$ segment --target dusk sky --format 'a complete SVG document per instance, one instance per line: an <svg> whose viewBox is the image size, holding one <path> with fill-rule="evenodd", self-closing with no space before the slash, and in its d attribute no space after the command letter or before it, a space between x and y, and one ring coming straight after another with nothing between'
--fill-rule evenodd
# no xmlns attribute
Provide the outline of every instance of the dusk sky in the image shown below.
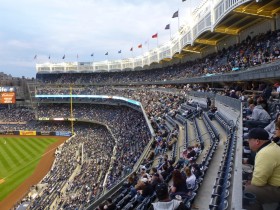
<svg viewBox="0 0 280 210"><path fill-rule="evenodd" d="M175 34L178 29L178 19L171 16L179 9L179 15L180 25L184 24L188 21L189 13L194 7L198 6L201 0L187 0L183 3L182 0L65 0L0 0L0 71L16 77L35 77L36 73L35 64L50 62L56 63L61 62L73 62L78 61L82 62L112 60L127 58L138 56L148 51L148 45L144 42L149 41L149 49L157 47L157 41L150 36L158 32L158 40L159 44L165 44L170 38L170 31L165 29L166 24L170 24L171 28L171 33ZM136 47L142 43L142 49ZM133 52L129 51L133 46ZM65 54L65 60L61 59ZM122 53L117 53L120 49ZM108 56L104 55L108 51ZM90 55L94 52L94 56ZM33 58L37 55L36 59Z"/></svg>

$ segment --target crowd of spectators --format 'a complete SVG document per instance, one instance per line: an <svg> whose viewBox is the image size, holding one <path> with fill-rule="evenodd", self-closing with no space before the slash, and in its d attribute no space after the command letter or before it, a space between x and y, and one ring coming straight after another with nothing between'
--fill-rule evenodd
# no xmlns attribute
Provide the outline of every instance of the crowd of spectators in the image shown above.
<svg viewBox="0 0 280 210"><path fill-rule="evenodd" d="M119 83L142 82L149 82L181 79L185 78L223 73L239 70L243 70L253 66L265 64L279 59L280 55L280 32L278 31L269 32L252 37L249 35L245 40L226 49L225 48L218 52L206 56L206 57L192 61L188 61L184 63L162 68L143 71L110 72L94 73L79 73L67 74L63 73L57 74L37 74L37 79L45 83L70 84L96 84L105 83L110 84Z"/></svg>
<svg viewBox="0 0 280 210"><path fill-rule="evenodd" d="M279 155L280 147L279 138L280 136L278 130L280 129L279 116L279 101L274 102L270 100L271 97L272 87L269 85L261 87L263 90L261 94L254 94L249 98L247 100L247 106L244 110L244 116L243 123L244 127L243 154L243 170L244 198L243 206L247 209L262 210L263 208L263 204L270 204L279 201L280 191L279 163L280 163Z"/></svg>
<svg viewBox="0 0 280 210"><path fill-rule="evenodd" d="M35 115L34 111L30 108L24 107L10 107L6 106L8 107L2 107L1 111L0 112L0 119L1 123L5 124L13 122L15 123L26 122L30 120L35 119Z"/></svg>
<svg viewBox="0 0 280 210"><path fill-rule="evenodd" d="M80 120L91 121L97 121L106 125L111 129L112 133L117 140L116 149L116 155L118 158L118 162L113 165L112 174L109 174L107 186L109 188L117 182L123 176L122 172L126 171L127 173L131 171L134 165L140 156L144 148L151 138L149 131L142 113L126 107L102 106L87 104L74 104L73 109L73 117ZM38 107L38 117L70 117L69 104L55 104L51 105L42 105Z"/></svg>
<svg viewBox="0 0 280 210"><path fill-rule="evenodd" d="M108 126L111 132L103 126L92 125L85 123L75 122L74 127L76 136L64 144L61 150L56 153L56 158L54 166L50 172L41 183L47 183L47 187L32 203L32 208L51 205L54 201L54 198L59 197L55 205L62 208L78 208L94 200L105 189L107 190L116 184L127 174L132 170L150 139L151 135L149 131L142 113L127 107L118 107L102 105L80 104L75 104L73 108L74 117L82 121L96 121ZM70 117L69 104L42 105L38 106L38 117ZM31 126L28 122L25 128L43 131L71 131L70 122L61 122L33 121ZM81 158L82 144L84 149L83 154L83 163ZM74 179L70 180L68 179L75 173ZM65 192L61 189L66 185L67 187Z"/></svg>
<svg viewBox="0 0 280 210"><path fill-rule="evenodd" d="M131 88L96 87L92 86L77 87L84 84L117 83L128 83L133 82L174 80L192 77L226 73L272 62L280 58L280 31L275 31L253 37L249 36L243 42L197 60L158 69L144 71L95 73L37 74L37 79L44 84L48 83L58 85L63 84L63 87L56 88L44 87L37 87L36 94L110 95L121 96L140 101L155 132L155 136L150 155L144 162L140 172L129 177L126 184L132 195L138 194L137 198L140 201L158 191L155 187L172 175L173 184L168 191L171 198L190 192L195 186L196 180L200 175L200 169L193 159L199 151L199 147L189 147L183 154L183 158L175 170L172 158L163 157L167 148L171 149L178 139L178 128L168 121L169 117L174 118L182 104L186 102L186 92L190 90L205 91L213 91L207 88L197 85L186 85L174 93L152 90L144 88L137 89ZM40 209L52 205L56 198L56 208L74 209L83 207L94 200L105 189L110 189L126 175L130 173L150 140L151 136L143 114L137 111L127 107L85 104L73 104L72 114L68 105L70 104L39 104L36 115L41 118L74 118L84 121L97 121L107 126L109 130L105 126L74 122L75 136L64 144L56 153L56 158L52 169L42 181L48 185L31 204L31 208ZM270 134L270 138L279 139L280 135L276 132L280 127L278 121L278 116L271 116L275 109L268 106L273 103L268 103L273 87L269 85L261 85L258 89L263 94L247 99L239 88L233 87L228 88L221 94L234 98L239 99L247 103L246 115L249 115L244 123L249 129L258 126L264 127ZM0 130L14 130L71 131L71 126L69 122L45 122L35 121L35 113L26 108L11 108L0 112L1 122L26 122L22 124L10 124L4 123L0 126ZM158 168L153 168L147 173L152 161L158 156L162 158ZM78 85L70 90L67 84ZM211 100L207 99L207 107L211 107ZM276 119L270 124L270 118ZM161 190L167 191L163 186ZM184 116L190 114L186 112Z"/></svg>
<svg viewBox="0 0 280 210"><path fill-rule="evenodd" d="M70 140L64 143L56 152L55 162L51 170L40 183L43 184L47 184L46 188L33 200L30 208L42 209L46 206L50 206L57 197L56 206L67 208L78 208L88 202L96 196L96 194L102 192L103 188L102 183L107 171L108 171L111 156L115 142L108 130L103 126L80 123L75 126L75 131L76 135ZM57 129L62 130L71 130L71 126L70 123L60 122L52 126L52 123L38 123L37 128L45 127L48 124L49 129L53 130ZM66 184L66 190L62 190ZM69 178L74 175L73 179Z"/></svg>

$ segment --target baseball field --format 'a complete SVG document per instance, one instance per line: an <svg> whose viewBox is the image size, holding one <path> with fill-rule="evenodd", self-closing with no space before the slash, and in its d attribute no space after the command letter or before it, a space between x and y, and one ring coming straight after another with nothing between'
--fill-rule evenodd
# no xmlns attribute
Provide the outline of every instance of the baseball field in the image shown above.
<svg viewBox="0 0 280 210"><path fill-rule="evenodd" d="M8 209L23 196L24 196L31 186L38 183L46 174L49 171L54 159L54 153L57 146L64 142L66 138L57 137L41 136L0 136L0 207L4 207L4 209Z"/></svg>

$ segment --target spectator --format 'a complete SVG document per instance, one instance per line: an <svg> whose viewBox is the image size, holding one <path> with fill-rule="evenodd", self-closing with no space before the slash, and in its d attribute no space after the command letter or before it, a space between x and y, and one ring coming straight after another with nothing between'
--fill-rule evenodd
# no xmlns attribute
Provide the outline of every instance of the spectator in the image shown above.
<svg viewBox="0 0 280 210"><path fill-rule="evenodd" d="M190 161L191 160L196 156L196 153L192 146L189 146L187 149L187 157Z"/></svg>
<svg viewBox="0 0 280 210"><path fill-rule="evenodd" d="M274 86L275 89L276 87L276 92L278 93L278 97L280 92L280 87L279 83L276 83L272 86Z"/></svg>
<svg viewBox="0 0 280 210"><path fill-rule="evenodd" d="M265 100L268 100L270 98L272 91L272 86L269 84L268 83L266 87L263 91L262 97L263 96Z"/></svg>
<svg viewBox="0 0 280 210"><path fill-rule="evenodd" d="M208 96L206 100L207 108L208 109L210 109L211 105L211 100Z"/></svg>
<svg viewBox="0 0 280 210"><path fill-rule="evenodd" d="M248 135L249 141L249 146L252 151L257 153L256 154L253 175L251 182L246 186L245 191L254 194L256 197L256 202L247 207L248 210L263 210L262 204L268 203L279 202L280 194L280 147L273 142L269 141L269 134L262 128L255 128L250 131Z"/></svg>
<svg viewBox="0 0 280 210"><path fill-rule="evenodd" d="M190 190L194 189L196 182L196 176L194 175L189 167L186 167L185 169L186 179L187 189Z"/></svg>
<svg viewBox="0 0 280 210"><path fill-rule="evenodd" d="M107 201L107 208L105 209L110 210L115 210L116 207L115 202L114 204L111 198L108 198Z"/></svg>
<svg viewBox="0 0 280 210"><path fill-rule="evenodd" d="M196 177L197 180L201 175L202 177L202 173L201 170L200 165L196 163L193 161L192 161L191 166L191 170L192 172Z"/></svg>
<svg viewBox="0 0 280 210"><path fill-rule="evenodd" d="M160 180L163 182L164 180L161 174L160 173L160 172L157 168L153 167L152 169L151 167L151 172L150 173L151 175L158 174Z"/></svg>
<svg viewBox="0 0 280 210"><path fill-rule="evenodd" d="M277 121L275 124L275 133L273 137L272 136L272 141L279 145L280 147L280 121Z"/></svg>
<svg viewBox="0 0 280 210"><path fill-rule="evenodd" d="M151 184L153 191L154 191L157 185L163 182L161 181L160 177L161 176L157 173L155 173L152 175Z"/></svg>
<svg viewBox="0 0 280 210"><path fill-rule="evenodd" d="M235 90L231 90L230 93L229 97L231 97L236 99L240 98L236 95L236 91Z"/></svg>
<svg viewBox="0 0 280 210"><path fill-rule="evenodd" d="M263 107L261 104L261 100L259 98L257 101L257 106L254 107L251 116L247 116L248 120L245 121L245 127L247 127L249 129L254 128L252 127L264 126L268 125L271 118L269 114L267 112Z"/></svg>
<svg viewBox="0 0 280 210"><path fill-rule="evenodd" d="M187 209L183 202L178 200L170 199L168 192L168 186L164 183L160 184L156 187L156 193L158 200L158 202L152 203L151 208L150 206L149 210L187 210Z"/></svg>
<svg viewBox="0 0 280 210"><path fill-rule="evenodd" d="M264 128L269 134L269 139L273 138L275 134L275 127L277 122L280 122L280 114L279 112L276 116L276 119L270 122L271 123Z"/></svg>
<svg viewBox="0 0 280 210"><path fill-rule="evenodd" d="M168 172L168 168L167 164L164 164L162 167L161 175L163 178L165 180L169 174Z"/></svg>
<svg viewBox="0 0 280 210"><path fill-rule="evenodd" d="M186 181L183 176L181 172L178 170L174 170L172 176L173 185L170 190L170 196L173 200L174 199L176 195L181 195L179 196L186 197L187 195L188 190L187 188Z"/></svg>
<svg viewBox="0 0 280 210"><path fill-rule="evenodd" d="M139 193L138 197L137 195L137 200L140 202L144 200L147 196L149 196L153 193L153 189L151 184L149 183L148 178L142 178L138 184L135 188Z"/></svg>

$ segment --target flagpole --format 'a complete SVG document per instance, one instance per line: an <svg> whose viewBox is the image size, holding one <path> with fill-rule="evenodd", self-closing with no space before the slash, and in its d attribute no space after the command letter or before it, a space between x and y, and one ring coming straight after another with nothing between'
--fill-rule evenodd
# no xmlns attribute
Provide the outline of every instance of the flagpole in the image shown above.
<svg viewBox="0 0 280 210"><path fill-rule="evenodd" d="M157 36L157 48L158 46L158 34Z"/></svg>
<svg viewBox="0 0 280 210"><path fill-rule="evenodd" d="M78 66L79 60L79 56L77 52L77 70L79 70L79 64Z"/></svg>
<svg viewBox="0 0 280 210"><path fill-rule="evenodd" d="M169 26L170 36L170 41L171 39L171 25Z"/></svg>
<svg viewBox="0 0 280 210"><path fill-rule="evenodd" d="M37 64L37 53L34 57L35 64Z"/></svg>
<svg viewBox="0 0 280 210"><path fill-rule="evenodd" d="M180 25L179 16L180 16L179 13L179 8L178 10L178 32L179 30Z"/></svg>

